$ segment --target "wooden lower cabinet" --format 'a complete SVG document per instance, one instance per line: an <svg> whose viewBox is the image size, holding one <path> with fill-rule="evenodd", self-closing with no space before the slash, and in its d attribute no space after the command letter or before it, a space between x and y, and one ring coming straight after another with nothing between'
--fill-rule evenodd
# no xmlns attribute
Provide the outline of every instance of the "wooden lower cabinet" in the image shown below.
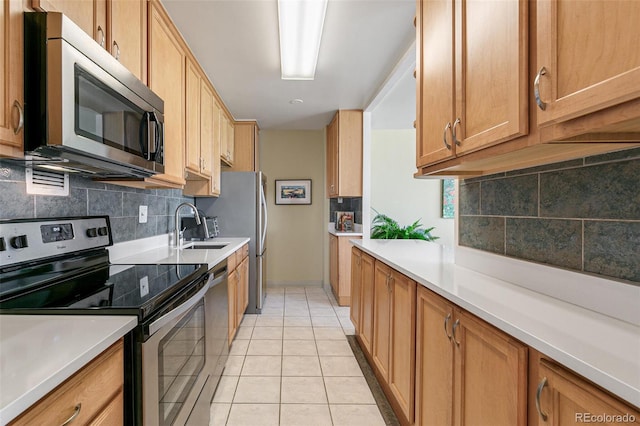
<svg viewBox="0 0 640 426"><path fill-rule="evenodd" d="M422 286L418 291L417 323L416 384L416 425L494 425L514 426L527 424L527 347L501 331L454 305Z"/></svg>
<svg viewBox="0 0 640 426"><path fill-rule="evenodd" d="M416 388L415 421L416 425L453 425L453 391L454 349L451 340L451 320L453 316L453 305L444 299L424 288L420 287L417 291L416 324Z"/></svg>
<svg viewBox="0 0 640 426"><path fill-rule="evenodd" d="M530 403L530 424L541 426L561 426L591 423L606 425L624 424L629 425L640 425L640 411L623 403L583 378L544 358L540 358L534 365L537 370L537 378L534 383L535 391L530 387L531 392Z"/></svg>
<svg viewBox="0 0 640 426"><path fill-rule="evenodd" d="M361 328L362 304L362 258L363 252L359 249L355 247L352 247L351 254L351 270L350 319L354 326L356 335L360 333Z"/></svg>
<svg viewBox="0 0 640 426"><path fill-rule="evenodd" d="M249 279L248 244L246 244L228 257L227 261L228 279L228 298L229 312L228 316L229 344L230 346L241 323L248 304Z"/></svg>
<svg viewBox="0 0 640 426"><path fill-rule="evenodd" d="M372 353L373 331L374 292L375 268L375 259L366 253L362 253L360 265L361 286L360 297L361 297L360 328L357 334L364 349L368 353Z"/></svg>
<svg viewBox="0 0 640 426"><path fill-rule="evenodd" d="M123 399L124 369L124 360L123 341L120 340L93 360L60 386L47 395L12 422L9 426L56 425L66 424L70 417L75 416L72 424L102 426L121 426L124 422Z"/></svg>
<svg viewBox="0 0 640 426"><path fill-rule="evenodd" d="M349 241L353 239L361 239L361 236L337 236L329 233L330 284L334 295L337 301L340 306L350 306L351 290L351 244Z"/></svg>
<svg viewBox="0 0 640 426"><path fill-rule="evenodd" d="M372 358L379 377L392 395L390 401L404 418L400 422L412 424L414 416L415 339L415 328L416 282L390 268L382 262L375 262L373 325L373 343Z"/></svg>

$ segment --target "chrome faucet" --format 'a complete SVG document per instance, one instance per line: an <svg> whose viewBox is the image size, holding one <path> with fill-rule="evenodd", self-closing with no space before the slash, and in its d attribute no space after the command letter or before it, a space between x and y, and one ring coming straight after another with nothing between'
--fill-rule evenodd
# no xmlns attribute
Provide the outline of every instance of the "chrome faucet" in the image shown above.
<svg viewBox="0 0 640 426"><path fill-rule="evenodd" d="M175 237L174 239L176 248L182 248L183 238L182 233L183 231L179 229L179 211L181 207L186 206L190 207L194 211L196 224L199 225L201 224L201 220L197 211L197 208L192 203L184 202L176 207L175 216Z"/></svg>

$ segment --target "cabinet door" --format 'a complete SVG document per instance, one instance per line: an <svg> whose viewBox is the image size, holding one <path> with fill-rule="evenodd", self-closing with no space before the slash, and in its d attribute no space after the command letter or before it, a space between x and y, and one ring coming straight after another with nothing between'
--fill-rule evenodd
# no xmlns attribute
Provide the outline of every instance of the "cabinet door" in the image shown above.
<svg viewBox="0 0 640 426"><path fill-rule="evenodd" d="M0 41L0 67L1 71L0 90L0 157L7 156L23 156L23 121L24 117L23 110L24 106L23 91L23 9L21 0L1 0L0 5L0 34L4 34Z"/></svg>
<svg viewBox="0 0 640 426"><path fill-rule="evenodd" d="M451 426L453 422L453 364L454 354L451 339L451 330L453 314L453 307L449 302L423 287L419 287L417 291L416 324L416 386L415 424L419 426L433 425L438 426Z"/></svg>
<svg viewBox="0 0 640 426"><path fill-rule="evenodd" d="M453 144L457 155L475 150L527 134L528 126L528 0L500 1L480 1L456 0L456 9L456 114L453 124ZM430 87L426 85L425 90L429 91Z"/></svg>
<svg viewBox="0 0 640 426"><path fill-rule="evenodd" d="M338 297L338 281L339 277L338 272L339 265L338 264L338 237L329 233L329 241L330 281L331 286L334 294L337 299Z"/></svg>
<svg viewBox="0 0 640 426"><path fill-rule="evenodd" d="M541 101L546 103L545 110L537 109L538 125L553 122L559 122L640 97L640 50L637 46L640 35L638 20L640 13L640 1L603 1L537 0L537 70L546 69L545 75L539 75L539 88Z"/></svg>
<svg viewBox="0 0 640 426"><path fill-rule="evenodd" d="M229 305L228 319L229 325L228 323L229 334L228 338L230 346L236 333L237 323L237 317L236 313L237 309L237 290L238 284L237 275L237 271L234 269L229 273L228 278L228 307Z"/></svg>
<svg viewBox="0 0 640 426"><path fill-rule="evenodd" d="M558 426L573 425L583 423L594 423L610 425L621 424L640 425L640 412L610 396L585 380L554 364L542 360L539 365L539 381L541 388L537 420L539 425ZM593 417L605 414L611 417L602 421L596 421ZM616 416L622 416L616 423ZM547 419L541 418L543 414ZM632 416L635 420L629 420Z"/></svg>
<svg viewBox="0 0 640 426"><path fill-rule="evenodd" d="M235 149L235 130L233 121L229 118L227 122L227 141L228 161L232 167L234 163Z"/></svg>
<svg viewBox="0 0 640 426"><path fill-rule="evenodd" d="M359 334L360 328L362 309L361 305L362 293L362 272L362 251L355 247L352 247L351 254L351 281L350 304L350 318L355 328L356 334Z"/></svg>
<svg viewBox="0 0 640 426"><path fill-rule="evenodd" d="M200 171L203 175L208 177L212 175L213 165L212 161L213 139L213 129L214 97L213 92L202 76L200 79L200 138L200 153L202 160L202 166Z"/></svg>
<svg viewBox="0 0 640 426"><path fill-rule="evenodd" d="M138 78L145 83L147 82L147 5L145 0L109 0L110 30L110 50L113 56L118 58L121 63Z"/></svg>
<svg viewBox="0 0 640 426"><path fill-rule="evenodd" d="M221 125L220 120L220 107L214 98L213 111L213 123L211 160L212 166L210 185L210 191L211 195L219 196L221 188L220 186L221 160L221 148L220 129Z"/></svg>
<svg viewBox="0 0 640 426"><path fill-rule="evenodd" d="M453 339L456 346L455 357L454 408L456 426L466 425L525 426L527 421L527 348L504 333L466 312L456 309L460 325L453 331Z"/></svg>
<svg viewBox="0 0 640 426"><path fill-rule="evenodd" d="M343 197L362 197L362 178L363 114L361 110L342 110L337 113L337 133L335 141L337 148L335 167L337 171L335 175L336 196Z"/></svg>
<svg viewBox="0 0 640 426"><path fill-rule="evenodd" d="M228 134L229 130L228 123L228 119L221 106L219 113L220 121L220 130L221 152L221 160L227 164L229 164L230 160L229 161L230 155L228 144L229 142Z"/></svg>
<svg viewBox="0 0 640 426"><path fill-rule="evenodd" d="M55 11L63 13L73 21L76 25L93 38L105 48L107 48L106 19L105 19L101 22L96 21L97 16L94 14L96 5L102 4L103 7L107 4L103 2L98 2L94 6L94 1L78 0L32 0L31 4L35 10L46 11ZM107 18L106 17L106 9L97 15L103 18Z"/></svg>
<svg viewBox="0 0 640 426"><path fill-rule="evenodd" d="M200 79L196 66L188 56L186 59L186 98L185 102L186 114L186 120L185 155L186 161L185 165L188 170L199 173L201 169L200 138Z"/></svg>
<svg viewBox="0 0 640 426"><path fill-rule="evenodd" d="M452 141L451 128L455 114L454 59L454 0L417 0L416 19L417 35L416 52L417 58L416 65L417 87L416 100L417 104L416 117L416 162L418 168L426 165L444 160L455 156L455 145Z"/></svg>
<svg viewBox="0 0 640 426"><path fill-rule="evenodd" d="M388 382L390 388L406 419L412 424L414 419L415 342L415 332L416 282L396 271L392 271L390 284L392 289L391 309L390 358L390 362Z"/></svg>
<svg viewBox="0 0 640 426"><path fill-rule="evenodd" d="M258 167L257 124L254 120L250 122L237 122L234 127L234 144L233 166L230 171L259 171Z"/></svg>
<svg viewBox="0 0 640 426"><path fill-rule="evenodd" d="M373 330L374 287L375 281L375 259L366 253L362 253L361 266L362 299L361 306L362 310L361 319L361 326L359 334L364 347L368 354L372 354Z"/></svg>
<svg viewBox="0 0 640 426"><path fill-rule="evenodd" d="M391 328L391 314L390 309L392 288L390 283L391 279L391 269L386 265L380 262L375 262L374 291L373 335L372 357L375 365L382 376L388 383L389 374L390 356L389 343Z"/></svg>
<svg viewBox="0 0 640 426"><path fill-rule="evenodd" d="M336 196L338 189L338 145L337 147L338 139L338 121L336 115L327 127L326 131L327 145L327 193L329 198Z"/></svg>
<svg viewBox="0 0 640 426"><path fill-rule="evenodd" d="M164 100L165 112L164 116L165 122L165 154L164 158L165 174L154 177L184 185L184 125L185 99L184 95L185 69L185 55L166 13L158 1L150 1L149 44L149 87Z"/></svg>

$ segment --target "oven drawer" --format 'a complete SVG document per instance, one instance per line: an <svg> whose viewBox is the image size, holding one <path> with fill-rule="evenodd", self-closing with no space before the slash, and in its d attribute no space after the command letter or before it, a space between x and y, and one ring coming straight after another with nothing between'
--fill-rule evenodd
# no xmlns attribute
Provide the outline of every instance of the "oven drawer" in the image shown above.
<svg viewBox="0 0 640 426"><path fill-rule="evenodd" d="M40 400L14 421L9 426L26 425L60 425L73 416L80 406L79 412L71 424L115 425L123 423L122 394L124 375L123 363L124 359L122 339L80 370L73 376Z"/></svg>

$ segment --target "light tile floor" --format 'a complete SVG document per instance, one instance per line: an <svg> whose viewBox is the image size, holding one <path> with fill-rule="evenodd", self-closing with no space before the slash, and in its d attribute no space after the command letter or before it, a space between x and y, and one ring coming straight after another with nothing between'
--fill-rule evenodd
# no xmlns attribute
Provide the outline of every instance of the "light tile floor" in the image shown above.
<svg viewBox="0 0 640 426"><path fill-rule="evenodd" d="M385 424L345 336L355 332L349 317L349 308L338 306L332 294L319 287L280 287L268 290L262 315L245 315L231 349L228 361L211 406L211 426L316 426L381 426Z"/></svg>

